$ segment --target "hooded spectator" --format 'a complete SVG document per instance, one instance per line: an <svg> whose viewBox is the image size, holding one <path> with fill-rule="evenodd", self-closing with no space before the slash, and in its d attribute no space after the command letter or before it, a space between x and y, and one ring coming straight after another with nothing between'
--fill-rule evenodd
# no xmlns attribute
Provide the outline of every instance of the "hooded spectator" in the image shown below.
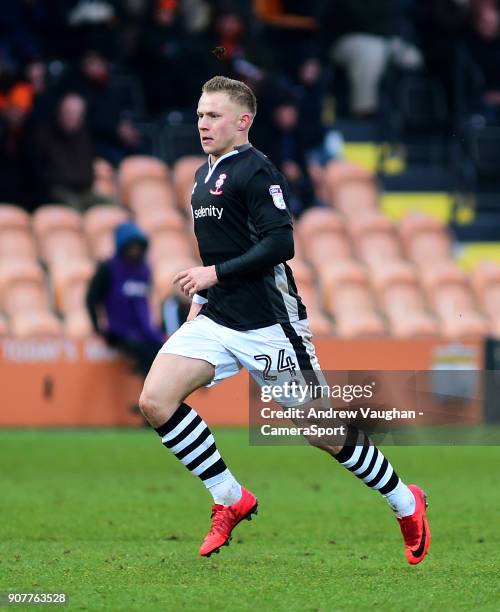
<svg viewBox="0 0 500 612"><path fill-rule="evenodd" d="M134 359L137 370L145 376L164 341L163 333L152 322L149 297L151 286L151 270L145 258L148 245L147 238L137 225L131 222L127 222L118 226L115 231L116 253L111 259L100 263L89 285L87 296L87 306L95 332L105 338L108 344L121 350ZM106 323L104 324L99 314L101 308L104 312Z"/></svg>

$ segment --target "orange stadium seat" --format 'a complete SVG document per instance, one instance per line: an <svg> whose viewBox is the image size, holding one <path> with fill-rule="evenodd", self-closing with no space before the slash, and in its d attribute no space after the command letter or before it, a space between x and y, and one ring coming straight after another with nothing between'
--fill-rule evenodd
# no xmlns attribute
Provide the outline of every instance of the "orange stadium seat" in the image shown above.
<svg viewBox="0 0 500 612"><path fill-rule="evenodd" d="M437 262L444 262L450 260L452 255L452 249L450 236L447 226L437 219L433 217L417 213L408 215L401 220L399 224L399 231L406 252L408 257L420 266L434 265Z"/></svg>
<svg viewBox="0 0 500 612"><path fill-rule="evenodd" d="M378 210L378 187L373 176L368 170L350 163L333 161L326 166L324 174L325 191L329 204L347 217L355 217L360 213Z"/></svg>
<svg viewBox="0 0 500 612"><path fill-rule="evenodd" d="M86 310L78 310L76 311L67 312L64 318L63 327L65 335L72 338L84 338L90 336L93 332L92 325Z"/></svg>
<svg viewBox="0 0 500 612"><path fill-rule="evenodd" d="M0 287L1 309L9 316L21 311L34 310L48 310L48 305L47 296L44 283L43 271L38 264L29 262L14 262L8 264L6 263L0 266Z"/></svg>
<svg viewBox="0 0 500 612"><path fill-rule="evenodd" d="M185 156L176 161L173 167L173 182L178 206L181 211L190 211L191 194L194 184L194 178L196 170L206 162L206 157L202 156Z"/></svg>
<svg viewBox="0 0 500 612"><path fill-rule="evenodd" d="M100 205L92 207L85 212L83 220L85 234L89 245L91 255L94 259L101 260L109 258L113 255L115 250L114 237L113 233L116 226L128 219L128 213L123 209L117 206Z"/></svg>
<svg viewBox="0 0 500 612"><path fill-rule="evenodd" d="M296 243L300 243L305 258L315 266L319 266L330 261L335 261L341 259L349 259L352 255L351 245L346 234L344 224L340 216L333 211L323 208L311 208L301 216L296 225Z"/></svg>
<svg viewBox="0 0 500 612"><path fill-rule="evenodd" d="M374 300L369 286L367 272L358 262L348 260L321 267L319 273L322 289L323 301L327 311L334 315L338 335L342 337L377 336L385 334L385 328L382 320L375 310Z"/></svg>
<svg viewBox="0 0 500 612"><path fill-rule="evenodd" d="M82 218L79 212L67 206L54 204L56 205L46 205L39 208L33 213L32 220L35 235L39 238L55 230L66 229L77 231L82 230Z"/></svg>
<svg viewBox="0 0 500 612"><path fill-rule="evenodd" d="M322 312L315 278L312 269L303 261L295 257L292 261L287 262L292 270L298 291L306 307L311 330L315 335L327 335L332 333L333 327L331 320Z"/></svg>
<svg viewBox="0 0 500 612"><path fill-rule="evenodd" d="M350 181L342 183L337 189L335 193L334 205L336 209L350 219L364 212L375 211L378 207L378 189L374 181L370 179L362 181Z"/></svg>
<svg viewBox="0 0 500 612"><path fill-rule="evenodd" d="M60 321L50 311L36 310L14 313L10 318L9 325L10 333L15 337L21 338L48 337L60 336L63 331Z"/></svg>
<svg viewBox="0 0 500 612"><path fill-rule="evenodd" d="M337 286L342 283L360 284L368 286L368 278L366 269L362 264L354 260L339 260L321 264L317 268L318 277L320 282L320 290L323 307L327 312L331 312L333 307L333 297Z"/></svg>
<svg viewBox="0 0 500 612"><path fill-rule="evenodd" d="M376 212L370 212L353 218L348 226L352 236L359 257L368 265L384 264L389 261L401 258L401 249L398 237L392 222L381 214Z"/></svg>
<svg viewBox="0 0 500 612"><path fill-rule="evenodd" d="M43 270L37 261L13 260L8 260L4 261L0 261L0 299L4 289L17 278L24 278L33 279L41 283L43 282Z"/></svg>
<svg viewBox="0 0 500 612"><path fill-rule="evenodd" d="M94 263L88 261L74 261L65 266L59 266L55 267L51 274L50 280L52 285L55 307L60 313L64 314L86 309L85 302L85 296L90 279L95 269Z"/></svg>
<svg viewBox="0 0 500 612"><path fill-rule="evenodd" d="M163 179L153 178L137 179L130 187L129 196L129 208L137 215L146 215L153 212L161 212L175 209L176 205L174 192L170 182Z"/></svg>
<svg viewBox="0 0 500 612"><path fill-rule="evenodd" d="M186 220L177 210L167 209L163 209L161 210L151 211L147 213L140 213L135 216L136 221L147 235L152 235L156 232L161 231L184 232L186 231Z"/></svg>
<svg viewBox="0 0 500 612"><path fill-rule="evenodd" d="M193 249L193 239L184 229L176 226L160 226L157 230L156 228L150 233L149 258L152 262L156 262L162 259L195 258L195 253ZM173 221L178 217L168 214L169 223L177 224L178 221Z"/></svg>
<svg viewBox="0 0 500 612"><path fill-rule="evenodd" d="M422 270L421 275L422 281L427 293L429 301L440 320L442 333L446 336L451 338L484 335L487 331L487 322L478 312L474 298L465 273L453 262L448 263L439 263Z"/></svg>
<svg viewBox="0 0 500 612"><path fill-rule="evenodd" d="M8 228L0 229L0 261L9 260L36 261L36 245L31 232L25 230L20 228Z"/></svg>
<svg viewBox="0 0 500 612"><path fill-rule="evenodd" d="M5 203L0 203L0 229L7 227L13 228L18 227L26 230L30 230L30 217L28 213L22 209L14 205Z"/></svg>
<svg viewBox="0 0 500 612"><path fill-rule="evenodd" d="M21 260L36 261L36 248L31 229L30 216L23 210L15 206L7 204L0 204L0 261L6 260Z"/></svg>
<svg viewBox="0 0 500 612"><path fill-rule="evenodd" d="M85 303L85 298L89 282L95 268L93 263L89 261L79 261L67 266L58 266L52 271L51 278L55 308L63 317L63 328L66 335L73 338L86 337L92 334L92 327Z"/></svg>
<svg viewBox="0 0 500 612"><path fill-rule="evenodd" d="M88 259L89 255L86 241L82 229L82 218L80 213L66 206L48 205L39 208L33 215L33 227L38 243L41 258L51 266L57 264L63 264L71 260L80 259Z"/></svg>
<svg viewBox="0 0 500 612"><path fill-rule="evenodd" d="M477 300L482 312L488 317L490 325L490 333L496 337L500 336L500 265L492 262L484 262L475 268L471 275L471 282L474 289Z"/></svg>
<svg viewBox="0 0 500 612"><path fill-rule="evenodd" d="M324 174L324 180L329 202L333 203L337 189L344 183L355 181L360 181L373 180L373 175L370 171L363 167L344 160L332 160L325 165Z"/></svg>
<svg viewBox="0 0 500 612"><path fill-rule="evenodd" d="M421 336L431 336L438 335L439 331L437 323L427 311L423 294L420 288L415 268L408 262L395 260L373 269L370 276L378 295L378 301L388 320L390 332L393 336L407 338Z"/></svg>
<svg viewBox="0 0 500 612"><path fill-rule="evenodd" d="M122 203L129 206L129 196L131 187L138 179L153 178L168 182L170 180L168 168L165 163L157 158L143 155L136 155L125 158L121 163L118 170L118 181Z"/></svg>
<svg viewBox="0 0 500 612"><path fill-rule="evenodd" d="M51 267L59 265L64 265L68 262L79 260L87 261L89 257L88 247L83 232L71 230L62 229L56 230L46 235L40 242L40 253L43 260Z"/></svg>

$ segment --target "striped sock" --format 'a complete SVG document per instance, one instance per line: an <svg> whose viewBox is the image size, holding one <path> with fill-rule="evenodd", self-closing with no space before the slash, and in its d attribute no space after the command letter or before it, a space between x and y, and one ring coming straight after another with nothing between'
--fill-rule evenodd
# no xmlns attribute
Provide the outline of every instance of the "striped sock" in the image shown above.
<svg viewBox="0 0 500 612"><path fill-rule="evenodd" d="M349 426L344 446L335 457L340 463L364 482L367 486L380 492L386 499L398 517L408 516L415 511L415 500L411 491L400 479L390 463L380 450L372 444L367 435L353 427Z"/></svg>
<svg viewBox="0 0 500 612"><path fill-rule="evenodd" d="M183 402L177 410L164 425L156 428L164 446L170 450L187 468L190 472L199 477L212 495L216 504L230 505L241 499L241 487L225 464L217 449L213 436L207 425L195 411Z"/></svg>

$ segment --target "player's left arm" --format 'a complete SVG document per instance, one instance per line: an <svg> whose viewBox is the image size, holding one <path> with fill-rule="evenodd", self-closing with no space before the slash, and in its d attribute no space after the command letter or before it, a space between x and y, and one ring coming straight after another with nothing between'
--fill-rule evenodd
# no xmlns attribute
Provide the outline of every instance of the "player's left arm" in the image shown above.
<svg viewBox="0 0 500 612"><path fill-rule="evenodd" d="M264 170L260 170L248 181L245 192L246 201L251 218L261 239L242 255L220 263L214 266L197 267L179 272L174 279L174 283L178 282L183 293L191 297L197 292L215 285L218 281L236 278L268 268L293 258L294 254L293 228L291 215L286 204L286 189L283 183L283 179Z"/></svg>

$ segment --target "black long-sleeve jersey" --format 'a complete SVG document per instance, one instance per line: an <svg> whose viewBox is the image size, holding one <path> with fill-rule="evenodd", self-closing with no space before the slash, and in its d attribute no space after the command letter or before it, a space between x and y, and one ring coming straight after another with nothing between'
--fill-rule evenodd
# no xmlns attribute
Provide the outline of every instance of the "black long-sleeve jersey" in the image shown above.
<svg viewBox="0 0 500 612"><path fill-rule="evenodd" d="M222 156L213 165L208 161L196 171L191 201L195 232L202 261L205 266L215 265L219 282L208 290L199 294L208 300L200 312L219 324L238 330L256 329L279 323L288 323L307 318L306 310L298 294L292 272L285 262L293 257L293 229L292 220L287 204L287 181L266 156L249 144L245 144Z"/></svg>

